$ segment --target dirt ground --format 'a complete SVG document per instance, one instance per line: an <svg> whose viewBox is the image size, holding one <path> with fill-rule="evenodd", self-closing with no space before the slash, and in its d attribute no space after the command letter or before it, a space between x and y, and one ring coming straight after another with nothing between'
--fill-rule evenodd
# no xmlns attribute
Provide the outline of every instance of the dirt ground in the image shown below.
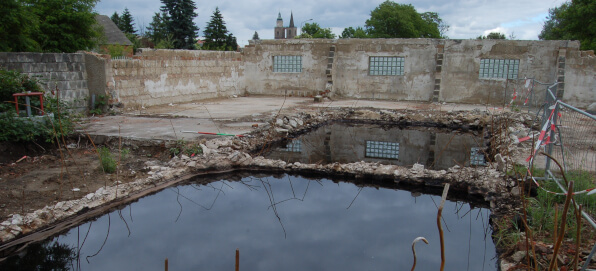
<svg viewBox="0 0 596 271"><path fill-rule="evenodd" d="M127 183L140 178L146 178L145 162L151 160L167 160L171 157L165 149L158 146L152 149L146 148L133 150L120 161L120 170L116 173L105 173L100 166L100 160L95 148L91 145L78 144L72 142L69 148L63 148L59 149L54 146L39 146L14 144L10 145L5 144L1 146L3 155L0 161L0 221L6 220L13 214L24 214L63 201L80 198L87 194L96 191L99 187L115 185L117 181ZM112 152L114 159L118 159L118 148L114 148Z"/></svg>

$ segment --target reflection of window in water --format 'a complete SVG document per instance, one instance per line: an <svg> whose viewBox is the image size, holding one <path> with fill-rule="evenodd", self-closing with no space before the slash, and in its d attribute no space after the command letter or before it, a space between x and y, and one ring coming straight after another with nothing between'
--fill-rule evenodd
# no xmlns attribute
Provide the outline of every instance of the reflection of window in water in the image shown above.
<svg viewBox="0 0 596 271"><path fill-rule="evenodd" d="M399 155L399 143L395 142L371 141L366 141L365 157L374 158L398 159Z"/></svg>
<svg viewBox="0 0 596 271"><path fill-rule="evenodd" d="M301 140L294 140L290 142L283 148L281 148L281 151L294 152L301 152Z"/></svg>
<svg viewBox="0 0 596 271"><path fill-rule="evenodd" d="M484 156L484 153L482 149L477 147L472 147L471 150L470 161L470 165L475 166L485 166L486 164Z"/></svg>

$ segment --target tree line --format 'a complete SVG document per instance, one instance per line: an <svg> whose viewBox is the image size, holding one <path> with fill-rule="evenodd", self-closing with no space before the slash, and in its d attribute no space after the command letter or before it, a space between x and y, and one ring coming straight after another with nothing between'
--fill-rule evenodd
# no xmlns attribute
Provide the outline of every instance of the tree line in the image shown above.
<svg viewBox="0 0 596 271"><path fill-rule="evenodd" d="M0 5L0 51L7 52L15 51L38 52L75 52L79 50L94 50L102 41L103 30L96 22L94 8L99 0L1 0ZM201 45L196 45L199 29L192 20L198 16L195 11L196 5L193 0L161 0L162 5L147 28L137 33L132 14L127 7L120 15L116 12L110 17L137 47L142 40L147 42L141 46L152 46L157 48L174 49L236 50L238 46L236 37L228 31L219 8L216 8L203 32L205 42ZM365 21L364 26L350 27L345 28L339 38L446 38L449 27L436 12L426 12L420 13L410 4L401 4L386 0L370 12L370 18ZM596 0L570 0L555 8L549 10L549 15L538 38L542 40L580 40L582 50L596 50L596 26L593 18L596 18ZM297 38L337 38L330 28L324 28L315 22L305 24ZM479 36L475 39L507 39L503 33L493 32L485 36ZM253 39L258 37L258 33L254 32ZM510 39L516 38L511 34Z"/></svg>

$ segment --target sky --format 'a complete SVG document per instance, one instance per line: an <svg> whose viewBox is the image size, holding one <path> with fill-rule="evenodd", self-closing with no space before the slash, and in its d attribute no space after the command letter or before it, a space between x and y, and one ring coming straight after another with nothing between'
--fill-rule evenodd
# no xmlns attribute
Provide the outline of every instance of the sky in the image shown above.
<svg viewBox="0 0 596 271"><path fill-rule="evenodd" d="M195 0L197 16L194 21L199 29L199 36L203 36L203 30L218 6L228 30L236 37L240 46L245 47L256 31L261 39L272 39L278 13L281 13L285 26L289 25L290 14L293 13L295 26L300 27L307 22L315 22L324 28L330 28L338 37L344 28L362 26L370 16L370 12L385 0L364 1L360 0L245 0L225 0L207 1ZM419 13L428 12L437 12L444 22L450 26L447 36L452 39L470 39L493 32L503 32L507 37L511 35L520 40L536 40L547 17L549 8L560 6L565 0L453 0L449 1L435 0L412 0L410 1L393 1L402 4L412 4ZM161 4L160 0L100 0L94 9L100 14L110 16L115 12L122 13L127 7L134 18L136 28L149 25L155 12L159 11Z"/></svg>

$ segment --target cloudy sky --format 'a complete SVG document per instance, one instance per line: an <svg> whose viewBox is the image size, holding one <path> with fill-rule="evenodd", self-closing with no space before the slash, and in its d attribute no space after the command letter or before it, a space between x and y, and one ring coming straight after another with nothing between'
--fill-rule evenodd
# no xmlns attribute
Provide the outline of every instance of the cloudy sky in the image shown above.
<svg viewBox="0 0 596 271"><path fill-rule="evenodd" d="M198 27L200 36L216 7L220 9L228 30L236 36L240 46L245 46L256 30L261 39L272 39L278 12L281 12L285 25L289 24L290 14L293 11L295 24L298 28L306 21L311 19L323 27L330 28L338 35L347 27L364 26L365 22L370 16L370 12L385 0L364 1L360 0L249 0L230 0L208 1L195 0L198 16L195 21ZM394 1L398 3L411 4L421 13L429 11L438 12L440 16L450 27L447 36L453 39L469 39L495 31L509 35L513 34L516 39L536 40L548 13L548 9L561 5L565 0L453 0L449 1L435 0L413 0L409 1ZM110 16L115 12L121 13L127 6L135 20L136 27L149 25L155 12L159 11L161 4L160 0L101 0L96 6L97 13Z"/></svg>

